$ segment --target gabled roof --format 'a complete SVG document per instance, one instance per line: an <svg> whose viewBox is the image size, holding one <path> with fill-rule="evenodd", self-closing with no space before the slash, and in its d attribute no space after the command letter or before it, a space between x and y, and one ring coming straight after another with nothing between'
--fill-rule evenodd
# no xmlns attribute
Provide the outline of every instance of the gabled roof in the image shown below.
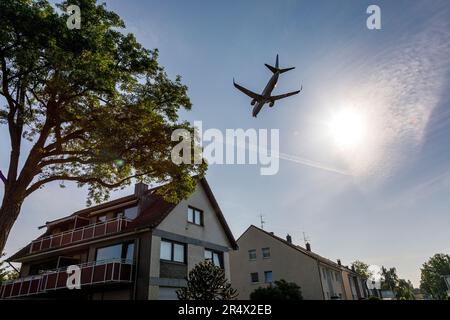
<svg viewBox="0 0 450 320"><path fill-rule="evenodd" d="M156 228L170 213L179 203L171 203L163 199L164 198L154 192L160 187L156 187L148 190L146 194L150 201L147 207L132 221L128 224L126 229L116 234L125 233L145 228ZM66 221L72 217L86 217L93 213L102 210L128 204L130 201L139 199L134 195L130 195L92 207L77 211L69 216L46 223L46 226L52 225ZM237 243L210 188L205 178L199 179L199 181L213 207L215 213L219 221L223 228L232 248L237 250ZM31 243L8 258L7 261L13 261L27 256L30 251ZM36 239L49 235L48 234L48 229L47 232Z"/></svg>
<svg viewBox="0 0 450 320"><path fill-rule="evenodd" d="M317 260L322 263L337 269L341 269L342 266L338 264L331 260L321 256L298 245L293 244L282 238L277 236L273 233L262 229L254 225L250 225L247 229L237 240L239 243L239 239L252 228L269 236L276 240L281 242L285 245L290 247L296 250Z"/></svg>

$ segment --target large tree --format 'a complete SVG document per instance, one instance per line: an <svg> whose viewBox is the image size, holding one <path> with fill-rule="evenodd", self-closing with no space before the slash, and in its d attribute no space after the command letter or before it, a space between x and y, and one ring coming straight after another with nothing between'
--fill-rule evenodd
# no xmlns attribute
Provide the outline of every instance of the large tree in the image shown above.
<svg viewBox="0 0 450 320"><path fill-rule="evenodd" d="M447 291L448 289L444 277L450 275L450 255L446 254L436 254L424 263L421 269L421 278L420 289L428 298L440 300L447 300Z"/></svg>
<svg viewBox="0 0 450 320"><path fill-rule="evenodd" d="M388 269L383 266L382 266L381 270L382 276L381 286L381 290L390 290L394 292L394 289L397 287L399 280L395 266Z"/></svg>
<svg viewBox="0 0 450 320"><path fill-rule="evenodd" d="M183 128L193 132L189 124L178 120L178 109L191 107L186 88L178 77L171 81L157 61L157 50L144 49L132 35L120 32L125 26L119 16L92 0L66 1L54 8L47 1L15 0L0 0L0 96L0 124L7 126L10 138L10 146L2 146L2 152L10 151L9 168L3 168L4 195L0 210L0 252L2 252L10 230L18 216L25 198L48 183L70 181L89 188L89 199L97 202L106 199L110 190L129 184L135 178L148 183L169 183L159 191L172 201L186 197L195 187L194 175L203 175L205 165L184 164L176 165L171 160L171 151L176 142L170 141L174 129ZM65 13L68 4L77 4L81 10L81 29L69 29L67 23L72 13Z"/></svg>

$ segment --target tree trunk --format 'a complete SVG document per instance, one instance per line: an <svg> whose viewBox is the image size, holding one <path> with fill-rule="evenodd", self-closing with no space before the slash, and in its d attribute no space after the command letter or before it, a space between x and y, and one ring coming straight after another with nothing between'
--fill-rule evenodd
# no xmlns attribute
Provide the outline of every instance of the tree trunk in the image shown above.
<svg viewBox="0 0 450 320"><path fill-rule="evenodd" d="M3 199L2 205L0 209L0 254L3 253L4 248L10 232L20 212L21 207L23 202L23 197L14 192L14 189L6 188Z"/></svg>

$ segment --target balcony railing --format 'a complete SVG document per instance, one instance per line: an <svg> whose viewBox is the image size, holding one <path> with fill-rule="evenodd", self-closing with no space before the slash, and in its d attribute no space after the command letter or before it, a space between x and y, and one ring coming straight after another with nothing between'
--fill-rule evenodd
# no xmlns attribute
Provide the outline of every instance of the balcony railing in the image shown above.
<svg viewBox="0 0 450 320"><path fill-rule="evenodd" d="M125 229L131 220L124 217L117 218L73 229L59 233L34 240L31 244L30 249L30 253L38 252L43 250L56 248L75 243L119 232Z"/></svg>
<svg viewBox="0 0 450 320"><path fill-rule="evenodd" d="M46 293L50 291L67 288L67 280L69 276L67 273L67 267L57 269L49 270L39 275L16 279L2 283L0 287L0 299L15 298L19 298ZM133 283L133 260L119 260L91 262L78 265L81 270L80 285L83 287L93 285L113 283Z"/></svg>

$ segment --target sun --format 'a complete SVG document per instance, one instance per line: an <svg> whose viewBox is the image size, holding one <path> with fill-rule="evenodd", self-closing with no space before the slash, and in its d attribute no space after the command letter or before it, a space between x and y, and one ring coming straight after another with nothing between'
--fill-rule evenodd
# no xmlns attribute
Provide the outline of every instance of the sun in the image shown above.
<svg viewBox="0 0 450 320"><path fill-rule="evenodd" d="M367 125L365 117L361 113L356 110L350 109L341 109L332 115L328 123L329 132L334 142L339 148L346 149L353 149L363 144L365 140L367 132Z"/></svg>

